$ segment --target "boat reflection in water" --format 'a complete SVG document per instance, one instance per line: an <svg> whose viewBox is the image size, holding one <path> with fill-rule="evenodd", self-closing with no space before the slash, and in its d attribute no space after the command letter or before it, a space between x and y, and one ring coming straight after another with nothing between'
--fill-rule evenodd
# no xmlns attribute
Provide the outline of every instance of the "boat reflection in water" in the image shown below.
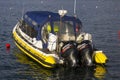
<svg viewBox="0 0 120 80"><path fill-rule="evenodd" d="M42 80L40 79L44 80L48 80L49 77L52 76L53 72L54 71L43 68L41 65L38 64L33 60L26 55L22 53L24 52L22 52L16 48L16 50L15 48L13 52L17 59L17 62L23 65L19 67L18 66L18 70L17 73L20 77L21 75L23 80L25 78L25 80L26 80L26 77L28 78L30 77L31 78L37 80L37 79L40 80L38 79ZM24 75L25 77L23 78Z"/></svg>
<svg viewBox="0 0 120 80"><path fill-rule="evenodd" d="M106 75L107 71L105 67L100 65L96 65L96 66L95 70L94 75L96 78L101 80L105 78L105 73Z"/></svg>
<svg viewBox="0 0 120 80"><path fill-rule="evenodd" d="M19 67L17 68L19 68L17 74L20 76L22 76L22 79L27 78L38 80L74 80L72 79L78 80L82 79L86 80L90 79L91 80L95 79L93 80L101 80L105 79L105 75L107 72L105 67L101 65L96 65L96 67L91 67L85 68L87 67L72 68L73 69L69 68L61 67L58 69L57 68L51 69L47 69L36 62L30 58L26 55L22 53L19 49L15 48L13 51L13 52L17 59L17 62L21 64L23 66ZM24 76L26 77L23 77Z"/></svg>

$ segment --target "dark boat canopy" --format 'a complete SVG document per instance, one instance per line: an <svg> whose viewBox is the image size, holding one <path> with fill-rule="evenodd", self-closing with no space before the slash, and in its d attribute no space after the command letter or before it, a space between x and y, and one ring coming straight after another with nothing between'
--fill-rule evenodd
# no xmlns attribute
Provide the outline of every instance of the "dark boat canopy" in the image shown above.
<svg viewBox="0 0 120 80"><path fill-rule="evenodd" d="M50 12L46 11L28 11L30 12L26 12L23 17L24 21L32 27L33 27L37 26L38 28L38 26L41 27L46 23L48 22L59 21L60 21L60 15L57 13ZM64 21L72 21L82 25L80 20L78 18L71 16L73 17L69 16L66 16L66 15L62 17L61 20Z"/></svg>

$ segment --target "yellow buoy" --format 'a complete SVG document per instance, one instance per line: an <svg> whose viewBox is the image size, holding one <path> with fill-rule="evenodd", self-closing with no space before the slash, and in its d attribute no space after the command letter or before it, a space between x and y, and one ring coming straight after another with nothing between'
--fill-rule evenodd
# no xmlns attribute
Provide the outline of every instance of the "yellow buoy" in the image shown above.
<svg viewBox="0 0 120 80"><path fill-rule="evenodd" d="M93 56L93 61L94 59L96 63L105 64L108 58L106 56L102 51L94 51Z"/></svg>

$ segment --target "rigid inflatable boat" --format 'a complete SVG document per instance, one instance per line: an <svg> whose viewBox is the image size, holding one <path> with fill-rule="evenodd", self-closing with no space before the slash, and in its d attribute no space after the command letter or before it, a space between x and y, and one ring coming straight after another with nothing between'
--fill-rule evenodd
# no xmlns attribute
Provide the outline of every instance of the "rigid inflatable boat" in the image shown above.
<svg viewBox="0 0 120 80"><path fill-rule="evenodd" d="M15 26L13 30L13 35L14 41L18 48L31 58L42 65L42 66L50 68L54 68L55 66L60 65L72 66L72 67L76 66L85 65L90 66L90 65L98 63L99 64L105 64L107 60L107 58L105 54L101 51L94 48L92 41L92 37L91 34L83 32L82 29L82 24L80 20L76 17L72 16L68 16L66 15L67 11L65 10L59 10L59 13L55 13L47 11L30 11L26 12L23 16L18 22Z"/></svg>

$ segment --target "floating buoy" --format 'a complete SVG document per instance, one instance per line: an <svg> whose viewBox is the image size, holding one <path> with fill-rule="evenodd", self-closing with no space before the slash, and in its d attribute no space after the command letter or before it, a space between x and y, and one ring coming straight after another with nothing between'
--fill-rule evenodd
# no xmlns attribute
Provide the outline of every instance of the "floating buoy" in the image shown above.
<svg viewBox="0 0 120 80"><path fill-rule="evenodd" d="M93 54L95 62L99 64L105 64L108 59L106 55L101 51L94 51L94 56Z"/></svg>
<svg viewBox="0 0 120 80"><path fill-rule="evenodd" d="M6 49L10 49L10 44L8 43L6 43Z"/></svg>
<svg viewBox="0 0 120 80"><path fill-rule="evenodd" d="M120 29L118 32L118 37L120 40Z"/></svg>

